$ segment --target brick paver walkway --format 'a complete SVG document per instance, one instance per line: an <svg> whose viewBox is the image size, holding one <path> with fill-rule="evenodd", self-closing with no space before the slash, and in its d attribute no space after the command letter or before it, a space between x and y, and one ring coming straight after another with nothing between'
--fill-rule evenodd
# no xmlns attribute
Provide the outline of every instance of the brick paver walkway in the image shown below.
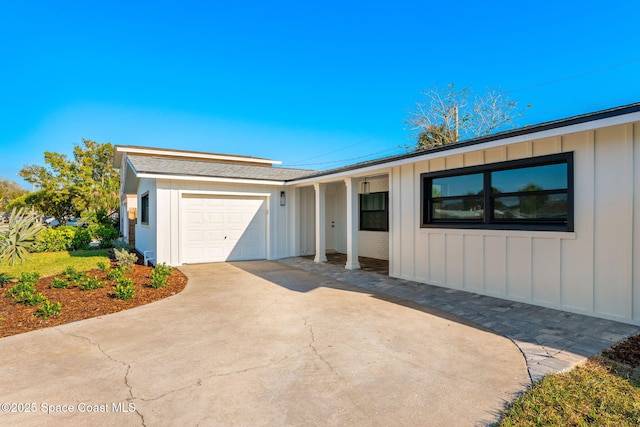
<svg viewBox="0 0 640 427"><path fill-rule="evenodd" d="M398 297L459 316L496 332L512 340L521 350L525 357L531 380L536 381L542 378L545 374L567 370L629 336L640 333L640 327L631 325L507 300L400 279L361 270L348 270L340 266L317 262L301 257L282 259L279 262L373 291Z"/></svg>

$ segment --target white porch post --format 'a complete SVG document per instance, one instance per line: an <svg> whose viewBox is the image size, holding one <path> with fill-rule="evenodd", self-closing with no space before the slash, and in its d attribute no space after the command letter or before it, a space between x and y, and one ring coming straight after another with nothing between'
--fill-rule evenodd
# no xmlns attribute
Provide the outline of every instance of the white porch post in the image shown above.
<svg viewBox="0 0 640 427"><path fill-rule="evenodd" d="M358 241L359 219L359 208L358 185L359 181L353 178L345 178L346 190L347 230L347 259L345 267L347 269L355 270L360 268L358 257Z"/></svg>
<svg viewBox="0 0 640 427"><path fill-rule="evenodd" d="M316 221L315 226L315 234L316 250L314 261L320 263L327 262L326 253L325 208L325 202L326 184L314 183L315 197L315 217Z"/></svg>

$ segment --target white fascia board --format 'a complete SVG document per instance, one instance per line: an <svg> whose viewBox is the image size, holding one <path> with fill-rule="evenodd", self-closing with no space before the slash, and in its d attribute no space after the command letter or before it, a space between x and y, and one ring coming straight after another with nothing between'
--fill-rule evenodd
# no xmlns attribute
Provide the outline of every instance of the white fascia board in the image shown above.
<svg viewBox="0 0 640 427"><path fill-rule="evenodd" d="M338 181L347 178L365 178L363 177L372 178L379 175L389 174L392 166L393 168L395 162L391 163L385 163L336 173L328 175L323 175L304 179L296 180L293 182L287 182L286 185L295 187L296 186L305 186L312 183L328 183Z"/></svg>
<svg viewBox="0 0 640 427"><path fill-rule="evenodd" d="M250 163L277 164L282 164L282 161L248 157L207 153L206 153L166 150L151 148L117 146L115 151L131 154L138 154L155 155L177 157L195 158L199 159L216 160L223 160Z"/></svg>
<svg viewBox="0 0 640 427"><path fill-rule="evenodd" d="M640 121L640 112L628 114L591 121L573 125L535 132L477 144L465 145L460 147L416 156L345 171L338 172L334 174L323 175L294 181L288 184L294 186L318 182L323 183L337 180L347 177L369 177L371 173L382 173L394 167L434 159L502 146L524 142L597 129Z"/></svg>
<svg viewBox="0 0 640 427"><path fill-rule="evenodd" d="M136 174L138 178L146 178L168 180L193 181L210 182L238 183L239 184L250 184L267 185L280 186L284 185L284 181L259 180L249 179L228 178L216 177L188 176L155 174L145 173Z"/></svg>

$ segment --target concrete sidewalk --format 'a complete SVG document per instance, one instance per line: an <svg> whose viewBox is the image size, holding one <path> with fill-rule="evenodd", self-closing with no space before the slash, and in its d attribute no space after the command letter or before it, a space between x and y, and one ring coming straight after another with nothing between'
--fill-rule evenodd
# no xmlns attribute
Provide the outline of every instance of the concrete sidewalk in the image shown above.
<svg viewBox="0 0 640 427"><path fill-rule="evenodd" d="M429 285L391 277L360 270L347 270L343 267L324 263L316 263L301 256L278 261L283 263L372 291L378 292L415 302L425 307L435 308L468 320L494 331L510 339L519 347L526 359L528 369L532 381L537 381L547 374L567 370L632 335L640 333L640 328L632 325L485 296L473 293Z"/></svg>
<svg viewBox="0 0 640 427"><path fill-rule="evenodd" d="M338 425L449 425L464 426L483 425L494 421L505 405L530 382L521 352L510 340L456 316L396 298L372 292L276 262L195 265L182 268L190 281L182 293L152 304L111 315L0 339L0 383L3 387L2 401L20 413L0 412L0 425L104 425L108 426L219 425L274 425L315 426Z"/></svg>

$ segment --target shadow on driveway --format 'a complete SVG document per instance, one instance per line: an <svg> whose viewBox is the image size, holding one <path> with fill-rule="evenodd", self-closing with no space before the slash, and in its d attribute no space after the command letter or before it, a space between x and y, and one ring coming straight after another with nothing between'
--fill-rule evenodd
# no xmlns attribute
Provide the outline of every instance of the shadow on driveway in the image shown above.
<svg viewBox="0 0 640 427"><path fill-rule="evenodd" d="M376 294L276 262L257 262L191 265L180 268L190 280L183 292L164 300L119 313L0 339L0 382L3 386L3 402L36 403L37 412L0 413L2 424L13 425L285 425L304 426L351 425L484 425L495 420L505 405L530 382L521 352L507 339L445 313ZM60 410L50 415L42 412L49 404Z"/></svg>

